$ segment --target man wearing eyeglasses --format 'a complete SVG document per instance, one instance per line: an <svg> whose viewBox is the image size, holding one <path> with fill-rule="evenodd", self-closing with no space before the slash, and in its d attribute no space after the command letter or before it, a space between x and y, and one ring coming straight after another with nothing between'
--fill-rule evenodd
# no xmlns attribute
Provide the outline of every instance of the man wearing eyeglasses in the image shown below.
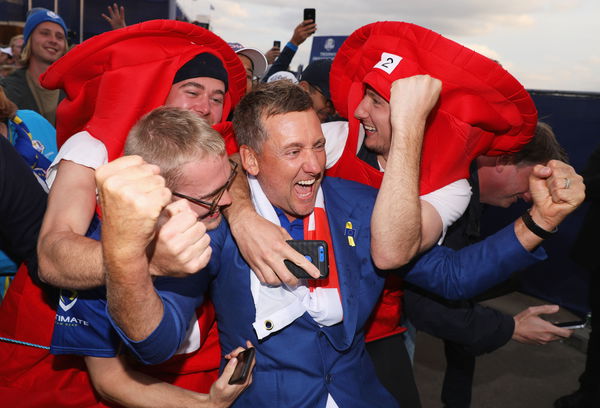
<svg viewBox="0 0 600 408"><path fill-rule="evenodd" d="M190 110L206 120L222 134L228 149L233 144L231 126L223 121L245 91L244 69L238 57L222 39L207 30L182 22L165 20L142 23L89 39L48 69L42 81L47 88L64 88L68 96L59 107L57 137L63 148L56 163L59 170L50 175L52 187L38 246L41 279L57 287L79 290L102 286L104 278L100 243L85 236L96 209L95 168L122 155L125 138L131 128L143 114L161 105L167 105ZM19 367L19 372L29 373L18 379L37 389L61 376L60 382L81 385L79 394L96 401L87 376L78 363L65 370L55 371L55 357L48 353L56 312L56 300L46 301L35 271L30 272L15 299L27 299L27 307L14 307L9 320L4 314L8 308L3 308L2 322L18 321L19 325L4 324L11 338L21 343L3 346L1 353L28 355L23 359L12 359L17 364L28 364L27 368ZM153 254L153 270L155 274L196 272L207 260L189 259L181 242L187 238L170 224L163 227ZM219 354L218 343L214 340L211 349L216 356L203 369L211 372L208 380L192 381L182 386L206 392L214 380ZM38 406L82 406L83 400L63 401L59 394L49 391L38 395ZM180 193L211 203L216 197L207 195L213 191L191 191L182 186ZM58 310L68 309L70 302L78 300L73 293L66 291ZM11 386L16 402L29 391ZM171 382L179 380L176 366L171 376L164 379ZM207 217L216 224L219 211L213 207L213 213ZM195 211L207 213L212 209L194 205ZM21 329L22 323L35 322L35 328ZM192 344L192 349L200 347L200 342ZM38 345L42 347L27 347L24 343Z"/></svg>
<svg viewBox="0 0 600 408"><path fill-rule="evenodd" d="M213 229L217 226L221 220L220 208L224 206L222 198L226 195L229 196L228 191L237 173L238 163L228 158L229 165L231 172L226 182L216 189L199 197L194 197L175 191L171 192L173 196L187 200L196 206L194 208L201 208L204 210L195 210L198 216L198 220L202 221L208 230ZM196 172L187 172L182 175L182 179L189 178L189 174L196 174L192 177L199 179L199 175L205 176L200 170ZM193 162L188 165L193 166L199 165L195 162ZM232 201L229 197L227 201Z"/></svg>
<svg viewBox="0 0 600 408"><path fill-rule="evenodd" d="M190 257L199 257L204 264L210 257L209 237L204 232L217 228L221 220L220 209L232 203L228 189L237 173L237 163L228 159L222 137L205 122L189 112L174 108L162 107L154 110L141 119L129 134L124 152L125 156L112 162L110 168L120 170L109 182L110 200L120 199L121 206L104 208L102 229L110 230L114 219L129 220L147 216L147 206L165 199L170 202L158 216L160 222L148 224L154 237L167 222L177 225L179 234L173 237L174 245L184 245ZM206 396L156 380L174 373L173 367L184 365L187 369L174 372L183 376L200 360L191 358L195 342L204 343L210 322L193 320L187 339L177 352L178 358L171 362L148 370L123 356L114 332L105 315L106 303L105 290L101 288L78 292L77 299L68 299L62 294L61 303L69 306L58 312L51 349L52 354L83 355L93 385L104 401L110 401L126 406L136 406L148 404L155 406L189 406L204 398L208 404L227 406L246 388L250 380L238 385L227 384L237 362L229 363ZM129 233L120 234L121 243L111 242L123 249L127 248L130 234L139 234L139 225L132 226L125 221L121 228ZM100 223L93 223L87 235L91 239L100 240ZM101 166L96 173L105 175L107 166ZM239 346L230 356L234 357L243 349ZM142 384L151 382L154 387L143 387ZM183 235L189 235L192 240L182 240ZM211 313L205 307L200 313ZM144 323L154 324L151 319ZM107 289L112 283L107 281Z"/></svg>

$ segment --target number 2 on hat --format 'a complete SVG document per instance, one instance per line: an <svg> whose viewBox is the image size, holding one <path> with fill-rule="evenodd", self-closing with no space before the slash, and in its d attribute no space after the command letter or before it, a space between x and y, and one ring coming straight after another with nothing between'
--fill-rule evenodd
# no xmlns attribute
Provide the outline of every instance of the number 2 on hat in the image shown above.
<svg viewBox="0 0 600 408"><path fill-rule="evenodd" d="M374 68L378 68L384 71L389 74L391 74L402 60L403 58L397 55L392 54L384 52L381 55L381 59L378 63L374 65Z"/></svg>

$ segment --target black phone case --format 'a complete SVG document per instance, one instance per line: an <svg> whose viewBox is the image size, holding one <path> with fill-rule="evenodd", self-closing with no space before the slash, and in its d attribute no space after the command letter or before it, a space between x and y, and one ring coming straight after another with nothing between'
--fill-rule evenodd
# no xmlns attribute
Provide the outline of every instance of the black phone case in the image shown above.
<svg viewBox="0 0 600 408"><path fill-rule="evenodd" d="M287 243L293 248L308 259L309 261L319 269L320 273L319 279L324 279L328 277L329 273L328 247L326 241L320 240L288 240ZM304 271L304 270L288 260L284 260L285 264L295 277L302 279L315 279Z"/></svg>
<svg viewBox="0 0 600 408"><path fill-rule="evenodd" d="M251 347L238 354L237 358L238 362L235 368L234 372L228 382L230 385L239 384L243 384L246 380L249 374L251 364L255 357L255 348Z"/></svg>
<svg viewBox="0 0 600 408"><path fill-rule="evenodd" d="M304 20L313 20L313 23L316 22L316 9L312 8L305 8L304 11Z"/></svg>

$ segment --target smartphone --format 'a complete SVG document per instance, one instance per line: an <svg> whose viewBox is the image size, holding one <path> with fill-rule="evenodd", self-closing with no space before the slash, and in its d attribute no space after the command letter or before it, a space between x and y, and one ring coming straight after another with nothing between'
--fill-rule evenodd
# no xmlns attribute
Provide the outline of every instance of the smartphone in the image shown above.
<svg viewBox="0 0 600 408"><path fill-rule="evenodd" d="M305 8L304 11L304 15L303 20L312 20L313 23L317 22L316 21L316 9L314 8Z"/></svg>
<svg viewBox="0 0 600 408"><path fill-rule="evenodd" d="M554 323L555 326L568 329L580 329L585 327L586 326L587 320L578 320L574 321L569 321L557 323Z"/></svg>
<svg viewBox="0 0 600 408"><path fill-rule="evenodd" d="M320 270L320 274L319 279L324 279L328 277L329 273L328 247L326 241L321 240L290 240L285 241ZM301 268L296 265L292 262L288 260L284 260L287 267L294 276L300 279L315 279Z"/></svg>
<svg viewBox="0 0 600 408"><path fill-rule="evenodd" d="M281 44L281 42L277 40L273 41L273 47L276 48L280 48Z"/></svg>
<svg viewBox="0 0 600 408"><path fill-rule="evenodd" d="M250 368L255 358L255 347L250 347L237 355L236 357L238 361L234 371L228 382L231 385L238 384L242 384L246 381L248 376L250 372Z"/></svg>

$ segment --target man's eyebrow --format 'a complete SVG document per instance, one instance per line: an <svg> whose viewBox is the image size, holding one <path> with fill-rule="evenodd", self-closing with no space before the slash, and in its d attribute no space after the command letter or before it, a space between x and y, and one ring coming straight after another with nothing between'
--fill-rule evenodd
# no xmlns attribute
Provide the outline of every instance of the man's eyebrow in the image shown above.
<svg viewBox="0 0 600 408"><path fill-rule="evenodd" d="M365 94L373 95L381 98L385 100L385 99L379 92L369 85L366 85L365 92Z"/></svg>
<svg viewBox="0 0 600 408"><path fill-rule="evenodd" d="M179 86L181 87L179 88L191 87L203 90L207 90L203 84L193 81L188 81ZM225 95L224 91L220 89L219 89L212 91L211 95L217 93L215 94Z"/></svg>
<svg viewBox="0 0 600 408"><path fill-rule="evenodd" d="M288 144L287 144L282 147L283 150L291 148L303 148L304 146L304 144L297 142L293 142Z"/></svg>
<svg viewBox="0 0 600 408"><path fill-rule="evenodd" d="M191 81L187 81L189 82L186 82L181 85L180 84L180 88L189 87L199 88L200 89L205 90L205 86L197 82Z"/></svg>

